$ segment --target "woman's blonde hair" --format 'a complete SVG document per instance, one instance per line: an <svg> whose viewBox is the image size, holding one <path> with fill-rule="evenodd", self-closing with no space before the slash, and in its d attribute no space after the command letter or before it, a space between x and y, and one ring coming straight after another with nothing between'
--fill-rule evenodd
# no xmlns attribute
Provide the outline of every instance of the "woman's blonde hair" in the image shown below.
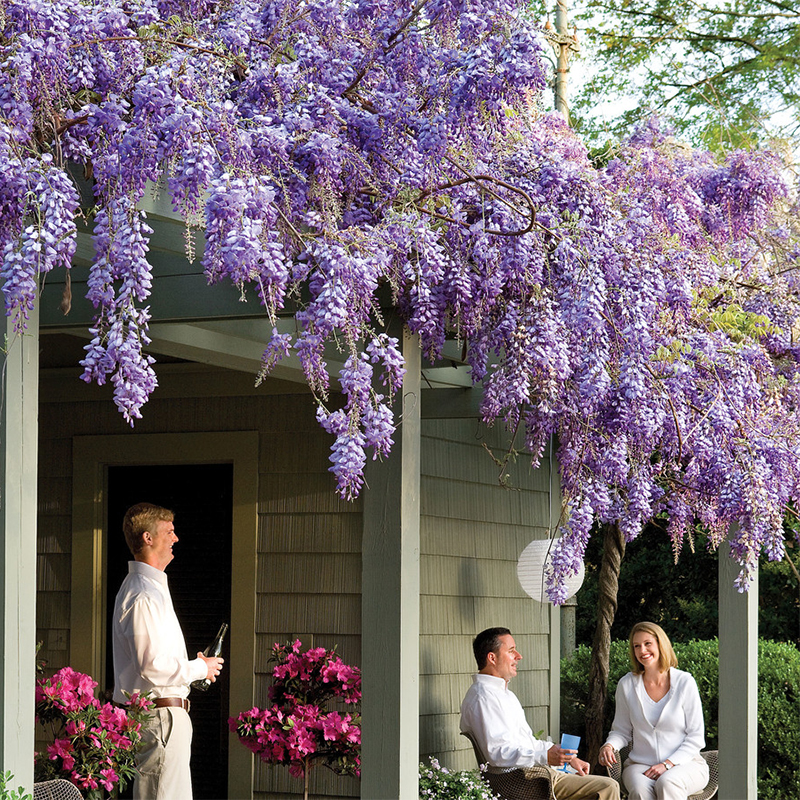
<svg viewBox="0 0 800 800"><path fill-rule="evenodd" d="M637 659L634 652L633 641L634 635L641 632L645 632L655 637L659 650L659 661L658 666L660 672L665 672L671 667L677 667L678 661L668 636L660 626L651 622L644 621L634 624L629 637L629 657L633 672L638 674L644 672L644 667Z"/></svg>

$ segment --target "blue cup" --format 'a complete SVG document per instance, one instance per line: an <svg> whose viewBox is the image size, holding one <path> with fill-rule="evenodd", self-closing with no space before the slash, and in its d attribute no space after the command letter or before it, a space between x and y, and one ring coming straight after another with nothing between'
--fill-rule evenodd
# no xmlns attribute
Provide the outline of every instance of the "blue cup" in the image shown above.
<svg viewBox="0 0 800 800"><path fill-rule="evenodd" d="M579 736L567 734L562 734L560 745L561 749L574 750L577 752L581 739ZM561 771L566 772L568 771L566 763L561 767Z"/></svg>

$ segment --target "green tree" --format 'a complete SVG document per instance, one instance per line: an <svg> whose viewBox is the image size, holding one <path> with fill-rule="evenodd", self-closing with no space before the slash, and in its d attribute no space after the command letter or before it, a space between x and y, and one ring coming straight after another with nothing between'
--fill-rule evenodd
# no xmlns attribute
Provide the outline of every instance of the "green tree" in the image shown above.
<svg viewBox="0 0 800 800"><path fill-rule="evenodd" d="M718 635L718 554L710 550L706 536L700 533L693 542L694 553L687 544L676 561L668 535L655 524L650 524L640 537L627 544L619 575L617 599L618 606L610 631L611 640L627 640L631 628L637 621L650 620L663 626L673 641L686 642L696 639L712 639ZM800 648L800 589L789 559L798 562L798 546L790 534L785 541L787 559L772 563L765 557L760 558L759 581L759 633L763 638L791 643ZM598 579L603 553L603 537L594 535L587 546L585 581L577 596L576 639L579 644L590 644L595 634L598 599Z"/></svg>
<svg viewBox="0 0 800 800"><path fill-rule="evenodd" d="M587 64L587 82L573 96L573 123L578 130L595 137L604 130L616 136L638 119L655 111L670 117L684 137L715 150L779 137L790 140L800 133L800 5L782 0L723 0L719 2L672 2L668 0L582 0L573 7Z"/></svg>

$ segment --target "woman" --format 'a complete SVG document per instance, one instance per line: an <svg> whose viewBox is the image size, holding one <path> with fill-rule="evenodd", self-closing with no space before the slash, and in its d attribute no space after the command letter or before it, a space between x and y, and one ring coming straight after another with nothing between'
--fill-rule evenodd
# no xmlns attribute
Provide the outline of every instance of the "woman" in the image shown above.
<svg viewBox="0 0 800 800"><path fill-rule="evenodd" d="M708 765L699 753L705 745L703 717L699 693L694 678L688 673L677 669L677 659L668 637L660 626L649 622L640 622L633 627L629 640L629 655L633 670L620 680L616 692L616 713L611 731L599 754L601 765L616 763L615 749L620 750L632 742L631 754L623 766L623 781L628 790L630 800L683 800L706 787L709 776Z"/></svg>

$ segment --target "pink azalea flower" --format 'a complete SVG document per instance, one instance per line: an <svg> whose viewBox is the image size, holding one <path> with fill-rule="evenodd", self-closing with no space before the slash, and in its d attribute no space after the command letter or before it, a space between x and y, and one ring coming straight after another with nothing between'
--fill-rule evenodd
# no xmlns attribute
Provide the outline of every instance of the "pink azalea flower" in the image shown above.
<svg viewBox="0 0 800 800"><path fill-rule="evenodd" d="M358 748L360 741L360 730L357 718L326 709L327 700L337 696L349 704L360 700L360 671L347 665L333 652L319 646L301 654L301 642L297 640L292 644L281 645L277 643L272 647L272 686L268 689L273 705L263 710L255 708L229 720L230 730L235 730L243 744L269 764L287 764L293 776L302 776L311 760L321 760L337 772L359 774Z"/></svg>
<svg viewBox="0 0 800 800"><path fill-rule="evenodd" d="M130 696L128 705L133 709L140 711L150 711L154 706L153 701L144 695L138 692L135 692Z"/></svg>
<svg viewBox="0 0 800 800"><path fill-rule="evenodd" d="M325 740L332 741L336 739L346 728L346 723L337 712L330 712L323 721L323 730Z"/></svg>
<svg viewBox="0 0 800 800"><path fill-rule="evenodd" d="M100 774L104 777L100 778L100 782L110 793L113 789L115 784L119 779L116 773L111 767L107 769L103 769Z"/></svg>
<svg viewBox="0 0 800 800"><path fill-rule="evenodd" d="M98 788L98 782L92 776L83 776L74 771L72 773L72 781L81 788L88 789L94 789Z"/></svg>
<svg viewBox="0 0 800 800"><path fill-rule="evenodd" d="M106 703L100 709L99 719L102 727L111 730L117 729L120 730L124 729L128 720L128 716L126 712L123 708L113 706L111 703Z"/></svg>
<svg viewBox="0 0 800 800"><path fill-rule="evenodd" d="M66 771L72 769L74 765L73 748L71 740L66 738L61 738L55 740L52 744L48 745L47 750L48 756L50 760L62 759L63 767Z"/></svg>
<svg viewBox="0 0 800 800"><path fill-rule="evenodd" d="M347 729L346 736L346 740L352 744L360 746L361 742L361 729L356 726L351 726Z"/></svg>

